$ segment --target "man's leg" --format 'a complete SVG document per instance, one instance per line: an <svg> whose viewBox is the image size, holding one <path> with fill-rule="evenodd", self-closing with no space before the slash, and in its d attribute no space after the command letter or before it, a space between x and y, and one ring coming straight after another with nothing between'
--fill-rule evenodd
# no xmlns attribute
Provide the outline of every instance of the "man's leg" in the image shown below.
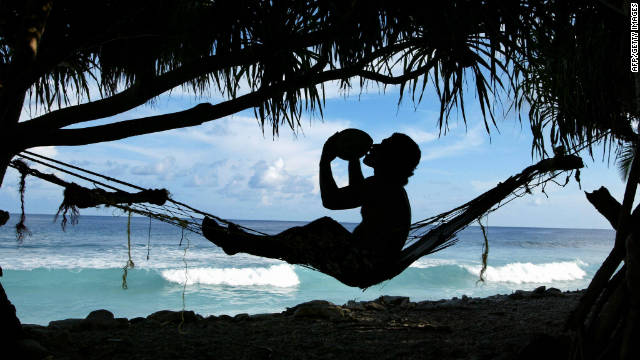
<svg viewBox="0 0 640 360"><path fill-rule="evenodd" d="M350 245L352 234L336 221L328 217L322 217L304 226L290 228L278 234L270 236L263 236L250 234L236 227L223 228L213 220L205 218L202 227L204 236L209 240L220 247L229 255L242 252L258 256L279 259L296 264L306 264L316 267L310 261L315 263L329 257L336 257L341 250Z"/></svg>

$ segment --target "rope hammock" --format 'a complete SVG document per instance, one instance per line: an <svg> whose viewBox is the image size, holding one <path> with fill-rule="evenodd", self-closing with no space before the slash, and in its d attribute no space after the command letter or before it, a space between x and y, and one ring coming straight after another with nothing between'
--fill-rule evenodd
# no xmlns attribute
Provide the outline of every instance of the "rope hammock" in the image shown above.
<svg viewBox="0 0 640 360"><path fill-rule="evenodd" d="M455 235L474 221L520 197L531 193L531 188L542 187L542 193L548 181L564 187L576 169L575 178L579 183L579 169L583 167L582 159L574 155L556 155L555 157L544 159L513 176L472 200L452 210L417 222L411 225L408 240L399 257L383 267L373 269L352 264L350 271L335 271L320 264L299 264L325 273L350 286L366 288L397 276L414 262L423 256L439 251L452 245L457 241ZM202 217L208 217L227 227L231 225L254 234L263 235L267 234L231 222L172 199L168 191L161 189L150 190L28 151L19 154L22 159L13 160L10 165L21 173L21 192L24 191L24 178L28 175L34 176L65 188L64 199L58 213L63 215L62 226L66 225L68 213L72 223L77 222L78 208L93 207L103 205L117 208L181 227L183 229L202 235ZM72 182L68 182L52 174L48 174L27 166L24 159L56 171L67 174L91 184L94 188L90 189ZM555 180L564 172L569 172L563 184Z"/></svg>

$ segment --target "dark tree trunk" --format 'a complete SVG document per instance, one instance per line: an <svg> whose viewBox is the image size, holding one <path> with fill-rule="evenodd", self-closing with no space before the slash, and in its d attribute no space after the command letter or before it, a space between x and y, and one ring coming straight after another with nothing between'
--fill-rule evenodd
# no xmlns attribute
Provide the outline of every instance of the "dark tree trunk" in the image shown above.
<svg viewBox="0 0 640 360"><path fill-rule="evenodd" d="M16 314L16 310L12 303L9 300L1 283L0 284L0 344L6 345L14 343L25 337L22 328L21 324ZM2 349L7 350L3 345Z"/></svg>
<svg viewBox="0 0 640 360"><path fill-rule="evenodd" d="M24 338L24 334L22 330L21 323L17 317L15 308L8 298L1 282L0 283L0 344L3 344L2 349L8 349L3 345L15 344L17 340ZM8 152L4 152L4 154L0 154L0 188L10 160L12 156ZM3 210L3 221L7 215ZM0 266L0 276L2 276L2 269ZM0 226L5 225L2 222Z"/></svg>
<svg viewBox="0 0 640 360"><path fill-rule="evenodd" d="M631 211L640 176L640 157L636 156L633 161L622 204L615 200L604 187L587 195L587 198L602 215L609 221L616 232L614 248L595 275L579 304L570 317L567 325L575 334L572 352L572 359L640 359L640 329L638 325L640 306L640 237L640 206Z"/></svg>

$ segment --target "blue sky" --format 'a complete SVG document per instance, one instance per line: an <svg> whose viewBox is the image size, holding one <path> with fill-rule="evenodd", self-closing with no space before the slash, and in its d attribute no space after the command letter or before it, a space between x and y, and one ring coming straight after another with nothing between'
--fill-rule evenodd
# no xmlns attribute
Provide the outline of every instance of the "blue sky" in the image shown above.
<svg viewBox="0 0 640 360"><path fill-rule="evenodd" d="M384 94L375 87L360 95L357 88L346 97L332 83L328 87L324 118L305 116L297 134L283 127L278 138L272 139L270 128L263 134L251 110L195 127L136 137L119 141L78 147L47 147L34 151L149 188L168 188L176 199L226 219L309 220L329 215L339 221L360 222L359 210L330 211L323 208L320 200L317 175L318 161L324 140L337 131L351 127L359 128L369 133L377 143L394 132L404 132L418 142L422 151L422 160L407 187L415 221L451 209L471 199L538 160L531 155L531 133L526 122L521 124L512 116L497 116L498 131L493 130L490 137L486 132L474 97L467 99L467 125L453 115L447 135L439 136L437 122L439 105L433 93L427 92L423 101L416 107L408 98L398 107L398 89L389 87ZM564 189L552 185L547 188L548 198L539 192L517 200L489 215L489 225L584 228L609 228L608 224L587 202L577 183L572 180ZM582 189L591 191L605 184L616 198L621 199L624 188L613 162L609 164L597 153L594 161L585 154L584 158L587 168L582 171ZM150 104L113 118L123 119L181 110L203 101L216 102L216 98L198 97L179 90L163 95ZM55 213L62 199L62 189L37 179L28 178L25 207L28 213ZM18 180L16 172L11 168L0 189L0 208L19 212ZM346 163L335 160L334 173L339 184L346 184ZM93 215L113 215L111 209L85 209L80 214ZM28 118L29 109L25 109L23 117ZM365 175L372 174L365 166Z"/></svg>

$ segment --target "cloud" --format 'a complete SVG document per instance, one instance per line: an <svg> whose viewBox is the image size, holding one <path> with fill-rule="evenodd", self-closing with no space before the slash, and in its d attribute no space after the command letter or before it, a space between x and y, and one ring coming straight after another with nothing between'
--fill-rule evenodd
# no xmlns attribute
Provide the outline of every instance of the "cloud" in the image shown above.
<svg viewBox="0 0 640 360"><path fill-rule="evenodd" d="M135 175L143 175L141 176L156 175L160 179L165 179L168 177L172 177L176 172L176 159L171 156L167 156L160 161L150 164L140 166L136 166L131 168L131 173Z"/></svg>
<svg viewBox="0 0 640 360"><path fill-rule="evenodd" d="M170 136L172 141L184 143L190 145L172 152L179 162L182 157L192 160L209 161L216 159L233 159L241 170L250 177L252 170L248 164L255 164L261 160L275 166L277 160L282 158L286 165L286 171L292 175L307 177L317 173L317 164L324 141L331 135L338 131L350 127L350 122L341 120L326 121L308 126L303 125L297 134L293 134L287 129L283 129L279 137L274 138L268 133L261 133L255 118L240 116L234 116L208 123L196 128L190 128L173 131ZM186 147L188 153L182 154Z"/></svg>
<svg viewBox="0 0 640 360"><path fill-rule="evenodd" d="M470 181L471 186L475 191L480 192L484 192L496 186L500 181L501 180L496 179L495 180L491 180L485 181L474 180Z"/></svg>
<svg viewBox="0 0 640 360"><path fill-rule="evenodd" d="M47 146L43 147L38 147L30 149L29 151L47 157L52 158L56 158L57 154L58 156L58 151L56 147L54 146Z"/></svg>
<svg viewBox="0 0 640 360"><path fill-rule="evenodd" d="M268 165L263 159L254 165L254 172L249 181L249 186L256 188L266 188L279 189L287 179L289 176L284 169L284 161L280 157L274 164Z"/></svg>
<svg viewBox="0 0 640 360"><path fill-rule="evenodd" d="M219 175L218 177L219 168L225 165L226 160L222 160L210 163L205 163L199 162L193 165L186 173L186 178L183 185L189 187L214 187L219 185Z"/></svg>
<svg viewBox="0 0 640 360"><path fill-rule="evenodd" d="M302 193L300 194L312 193L314 189L314 185L311 179L301 176L290 175L286 170L284 160L280 158L270 165L263 160L256 163L253 168L254 172L248 181L249 186L255 189L263 189L273 191L278 191L289 194Z"/></svg>
<svg viewBox="0 0 640 360"><path fill-rule="evenodd" d="M457 156L467 152L472 151L484 143L484 138L483 127L477 126L466 133L451 144L439 146L433 146L423 150L422 153L421 162Z"/></svg>
<svg viewBox="0 0 640 360"><path fill-rule="evenodd" d="M437 139L438 135L432 132L428 132L418 128L405 126L400 129L399 132L404 133L411 137L418 145L431 142Z"/></svg>

